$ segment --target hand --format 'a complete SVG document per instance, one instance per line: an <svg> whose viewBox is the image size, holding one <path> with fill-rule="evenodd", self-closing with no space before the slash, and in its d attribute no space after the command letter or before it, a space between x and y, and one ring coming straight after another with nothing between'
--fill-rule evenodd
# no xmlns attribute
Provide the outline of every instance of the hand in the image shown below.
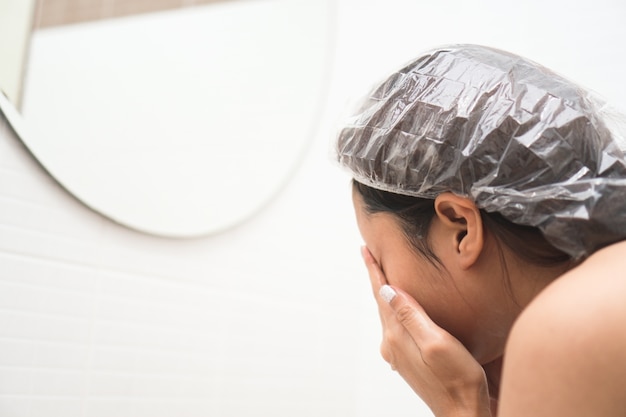
<svg viewBox="0 0 626 417"><path fill-rule="evenodd" d="M438 417L467 416L491 416L487 382L482 368L460 342L432 321L415 299L400 289L390 287L381 269L367 248L363 248L362 252L378 306L383 332L381 351L383 358L397 371Z"/></svg>

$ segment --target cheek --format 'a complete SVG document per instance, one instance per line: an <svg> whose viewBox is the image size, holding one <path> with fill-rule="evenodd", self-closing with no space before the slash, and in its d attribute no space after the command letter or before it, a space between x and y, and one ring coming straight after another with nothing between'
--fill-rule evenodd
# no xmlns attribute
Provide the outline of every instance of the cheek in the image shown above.
<svg viewBox="0 0 626 417"><path fill-rule="evenodd" d="M439 326L450 333L464 344L471 342L476 316L475 312L470 308L454 285L452 278L434 267L421 266L420 273L405 274L398 274L394 276L395 280L388 278L389 284L398 286L410 295L421 305L432 320Z"/></svg>
<svg viewBox="0 0 626 417"><path fill-rule="evenodd" d="M482 337L481 327L485 327L485 312L468 304L466 297L461 293L464 289L457 288L453 277L429 263L424 264L411 262L395 264L396 268L387 272L387 279L390 284L402 289L410 295L422 306L433 322L448 332L457 339L477 358L484 356L485 344L490 338Z"/></svg>
<svg viewBox="0 0 626 417"><path fill-rule="evenodd" d="M413 297L426 311L430 315L438 316L442 306L446 304L447 295L450 290L447 284L450 281L431 265L411 264L401 265L394 272L390 271L387 277L389 284L399 287Z"/></svg>

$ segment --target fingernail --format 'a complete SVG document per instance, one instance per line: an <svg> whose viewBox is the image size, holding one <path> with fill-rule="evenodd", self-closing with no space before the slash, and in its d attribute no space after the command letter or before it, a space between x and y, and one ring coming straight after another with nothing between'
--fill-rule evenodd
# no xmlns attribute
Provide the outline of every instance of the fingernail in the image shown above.
<svg viewBox="0 0 626 417"><path fill-rule="evenodd" d="M379 294L383 300L384 300L388 303L390 303L395 297L397 295L394 289L388 285L382 285L379 291Z"/></svg>

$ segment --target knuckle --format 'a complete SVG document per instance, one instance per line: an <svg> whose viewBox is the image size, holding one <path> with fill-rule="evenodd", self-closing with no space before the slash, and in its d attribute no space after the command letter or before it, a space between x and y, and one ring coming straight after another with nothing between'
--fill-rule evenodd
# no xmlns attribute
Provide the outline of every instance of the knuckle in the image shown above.
<svg viewBox="0 0 626 417"><path fill-rule="evenodd" d="M446 341L445 338L439 335L434 335L427 340L426 340L421 343L420 348L423 359L427 362L443 360L447 357L449 350L449 345Z"/></svg>
<svg viewBox="0 0 626 417"><path fill-rule="evenodd" d="M382 345L386 346L387 349L393 349L397 348L401 345L402 341L402 336L394 332L388 331L384 334Z"/></svg>
<svg viewBox="0 0 626 417"><path fill-rule="evenodd" d="M393 362L397 352L401 350L401 337L397 333L387 330L383 333L383 337L380 346L380 353L384 360L389 363Z"/></svg>
<svg viewBox="0 0 626 417"><path fill-rule="evenodd" d="M396 317L398 321L404 325L406 325L412 323L415 319L415 313L413 309L410 305L402 305L397 309L396 313Z"/></svg>
<svg viewBox="0 0 626 417"><path fill-rule="evenodd" d="M384 339L380 346L380 353L383 359L388 363L392 363L393 357L391 349L390 349L385 340Z"/></svg>
<svg viewBox="0 0 626 417"><path fill-rule="evenodd" d="M392 370L397 370L397 361L393 349L390 349L389 346L384 343L382 343L380 349L381 356L382 356L385 361L386 362L390 365Z"/></svg>

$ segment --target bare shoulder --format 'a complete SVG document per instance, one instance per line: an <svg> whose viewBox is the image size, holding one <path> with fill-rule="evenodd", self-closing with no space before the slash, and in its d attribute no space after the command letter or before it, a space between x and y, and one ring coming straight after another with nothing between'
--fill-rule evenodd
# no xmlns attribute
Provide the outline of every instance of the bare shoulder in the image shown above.
<svg viewBox="0 0 626 417"><path fill-rule="evenodd" d="M599 251L577 267L560 277L543 291L522 313L512 329L506 349L500 401L501 410L499 415L504 417L525 415L544 416L566 415L571 416L626 416L626 242L621 242Z"/></svg>

